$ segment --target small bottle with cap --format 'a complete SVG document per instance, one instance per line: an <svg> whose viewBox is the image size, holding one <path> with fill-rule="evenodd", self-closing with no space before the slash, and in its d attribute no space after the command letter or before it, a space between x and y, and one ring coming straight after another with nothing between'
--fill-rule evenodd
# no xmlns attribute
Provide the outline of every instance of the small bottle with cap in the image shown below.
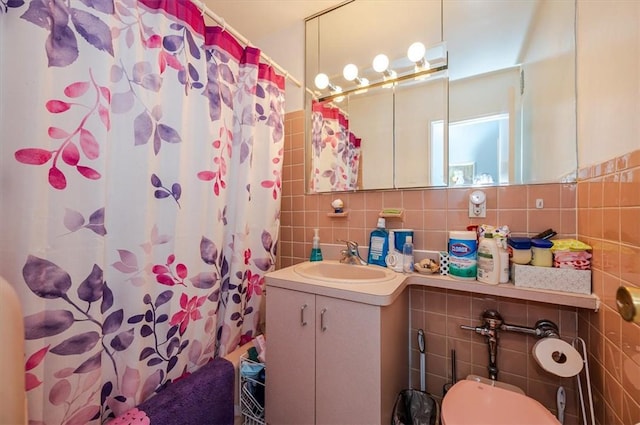
<svg viewBox="0 0 640 425"><path fill-rule="evenodd" d="M412 236L408 235L405 239L405 242L403 246L402 260L403 262L403 273L412 273L414 270L414 262L413 247Z"/></svg>

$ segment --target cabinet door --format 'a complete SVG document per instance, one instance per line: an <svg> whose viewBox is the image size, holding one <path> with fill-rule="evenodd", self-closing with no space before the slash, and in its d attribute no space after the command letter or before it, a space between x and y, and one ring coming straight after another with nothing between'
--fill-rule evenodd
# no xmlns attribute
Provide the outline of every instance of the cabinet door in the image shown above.
<svg viewBox="0 0 640 425"><path fill-rule="evenodd" d="M266 300L267 342L266 397L266 422L272 425L289 424L313 424L315 412L315 332L316 328L315 317L315 295L274 287L268 287Z"/></svg>
<svg viewBox="0 0 640 425"><path fill-rule="evenodd" d="M377 424L381 422L380 371L380 307L320 296L316 296L316 311L318 323L316 330L316 424Z"/></svg>

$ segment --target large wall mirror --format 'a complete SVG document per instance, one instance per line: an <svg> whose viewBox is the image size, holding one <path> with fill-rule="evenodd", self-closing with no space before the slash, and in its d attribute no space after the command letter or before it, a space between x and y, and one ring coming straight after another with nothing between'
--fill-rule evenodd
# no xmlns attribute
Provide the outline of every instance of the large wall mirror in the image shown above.
<svg viewBox="0 0 640 425"><path fill-rule="evenodd" d="M305 73L307 92L305 107L307 128L305 160L308 192L320 192L421 187L502 185L567 182L575 181L577 166L575 75L575 2L540 0L354 0L307 19ZM407 56L409 47L419 41L425 48L410 60ZM372 60L383 52L388 59L386 68ZM317 85L317 74L324 74Z"/></svg>

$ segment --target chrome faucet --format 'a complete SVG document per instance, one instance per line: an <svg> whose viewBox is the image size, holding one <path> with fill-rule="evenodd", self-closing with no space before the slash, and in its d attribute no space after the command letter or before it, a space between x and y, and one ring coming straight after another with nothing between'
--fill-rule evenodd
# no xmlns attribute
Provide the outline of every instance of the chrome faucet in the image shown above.
<svg viewBox="0 0 640 425"><path fill-rule="evenodd" d="M360 256L358 243L354 241L346 240L338 240L338 242L342 242L346 244L346 249L341 250L342 257L340 261L341 263L367 265L368 263Z"/></svg>

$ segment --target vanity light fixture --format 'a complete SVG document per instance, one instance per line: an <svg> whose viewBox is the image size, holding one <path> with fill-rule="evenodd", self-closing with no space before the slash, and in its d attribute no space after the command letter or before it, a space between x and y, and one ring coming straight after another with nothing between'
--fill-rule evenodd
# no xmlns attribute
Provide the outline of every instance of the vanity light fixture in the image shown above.
<svg viewBox="0 0 640 425"><path fill-rule="evenodd" d="M376 72L378 72L382 73L386 71L389 65L389 61L388 57L384 54L378 54L378 55L374 57L372 64L373 68Z"/></svg>
<svg viewBox="0 0 640 425"><path fill-rule="evenodd" d="M397 71L389 68L390 64L389 57L384 54L379 54L375 56L372 62L373 71L383 74L380 81L377 77L372 83L367 79L358 75L360 71L356 65L352 63L347 64L343 69L343 76L346 81L357 83L356 87L349 87L344 91L339 87L332 84L326 74L320 73L315 76L315 86L321 90L330 89L330 95L322 95L316 91L319 100L328 100L341 101L346 95L363 93L370 89L379 87L390 88L403 81L411 79L418 80L429 78L431 74L435 74L448 69L446 45L442 43L426 49L423 43L417 42L411 45L407 51L407 55L415 65L413 71L407 72L403 69L400 76ZM404 63L399 66L404 68Z"/></svg>
<svg viewBox="0 0 640 425"><path fill-rule="evenodd" d="M368 87L370 83L368 79L366 78L360 78L359 81L359 85L360 89L356 90L355 93L356 94L360 94L365 93L368 91Z"/></svg>
<svg viewBox="0 0 640 425"><path fill-rule="evenodd" d="M409 46L407 52L407 56L411 61L415 63L416 71L423 69L429 69L429 64L425 57L426 52L426 48L423 43L419 42L415 42Z"/></svg>
<svg viewBox="0 0 640 425"><path fill-rule="evenodd" d="M345 66L343 70L343 74L344 78L348 81L352 81L358 79L358 67L354 64L350 63Z"/></svg>
<svg viewBox="0 0 640 425"><path fill-rule="evenodd" d="M348 81L355 81L360 89L354 93L359 94L366 92L369 85L369 80L366 78L362 78L358 77L358 69L356 65L352 64L347 64L343 70L343 77Z"/></svg>
<svg viewBox="0 0 640 425"><path fill-rule="evenodd" d="M342 93L343 91L342 87L338 86L335 86L331 85L331 87L332 95L336 95ZM334 102L339 103L343 101L345 97L346 96L338 96L334 98Z"/></svg>
<svg viewBox="0 0 640 425"><path fill-rule="evenodd" d="M383 74L383 81L394 80L397 78L397 73L393 70L389 70L389 61L388 57L384 54L379 54L374 57L372 65L375 71ZM393 82L382 85L383 88L391 88L394 84Z"/></svg>
<svg viewBox="0 0 640 425"><path fill-rule="evenodd" d="M318 73L313 81L318 89L323 90L328 88L331 92L332 95L338 94L342 92L342 88L331 83L327 75L323 73ZM338 102L342 100L343 99L337 100Z"/></svg>
<svg viewBox="0 0 640 425"><path fill-rule="evenodd" d="M397 78L397 73L394 71L389 69L389 58L384 54L379 54L374 57L372 65L374 70L379 73L383 73L385 79Z"/></svg>
<svg viewBox="0 0 640 425"><path fill-rule="evenodd" d="M318 89L323 90L327 88L330 84L329 79L327 75L323 73L318 73L315 78L314 81L315 84Z"/></svg>

